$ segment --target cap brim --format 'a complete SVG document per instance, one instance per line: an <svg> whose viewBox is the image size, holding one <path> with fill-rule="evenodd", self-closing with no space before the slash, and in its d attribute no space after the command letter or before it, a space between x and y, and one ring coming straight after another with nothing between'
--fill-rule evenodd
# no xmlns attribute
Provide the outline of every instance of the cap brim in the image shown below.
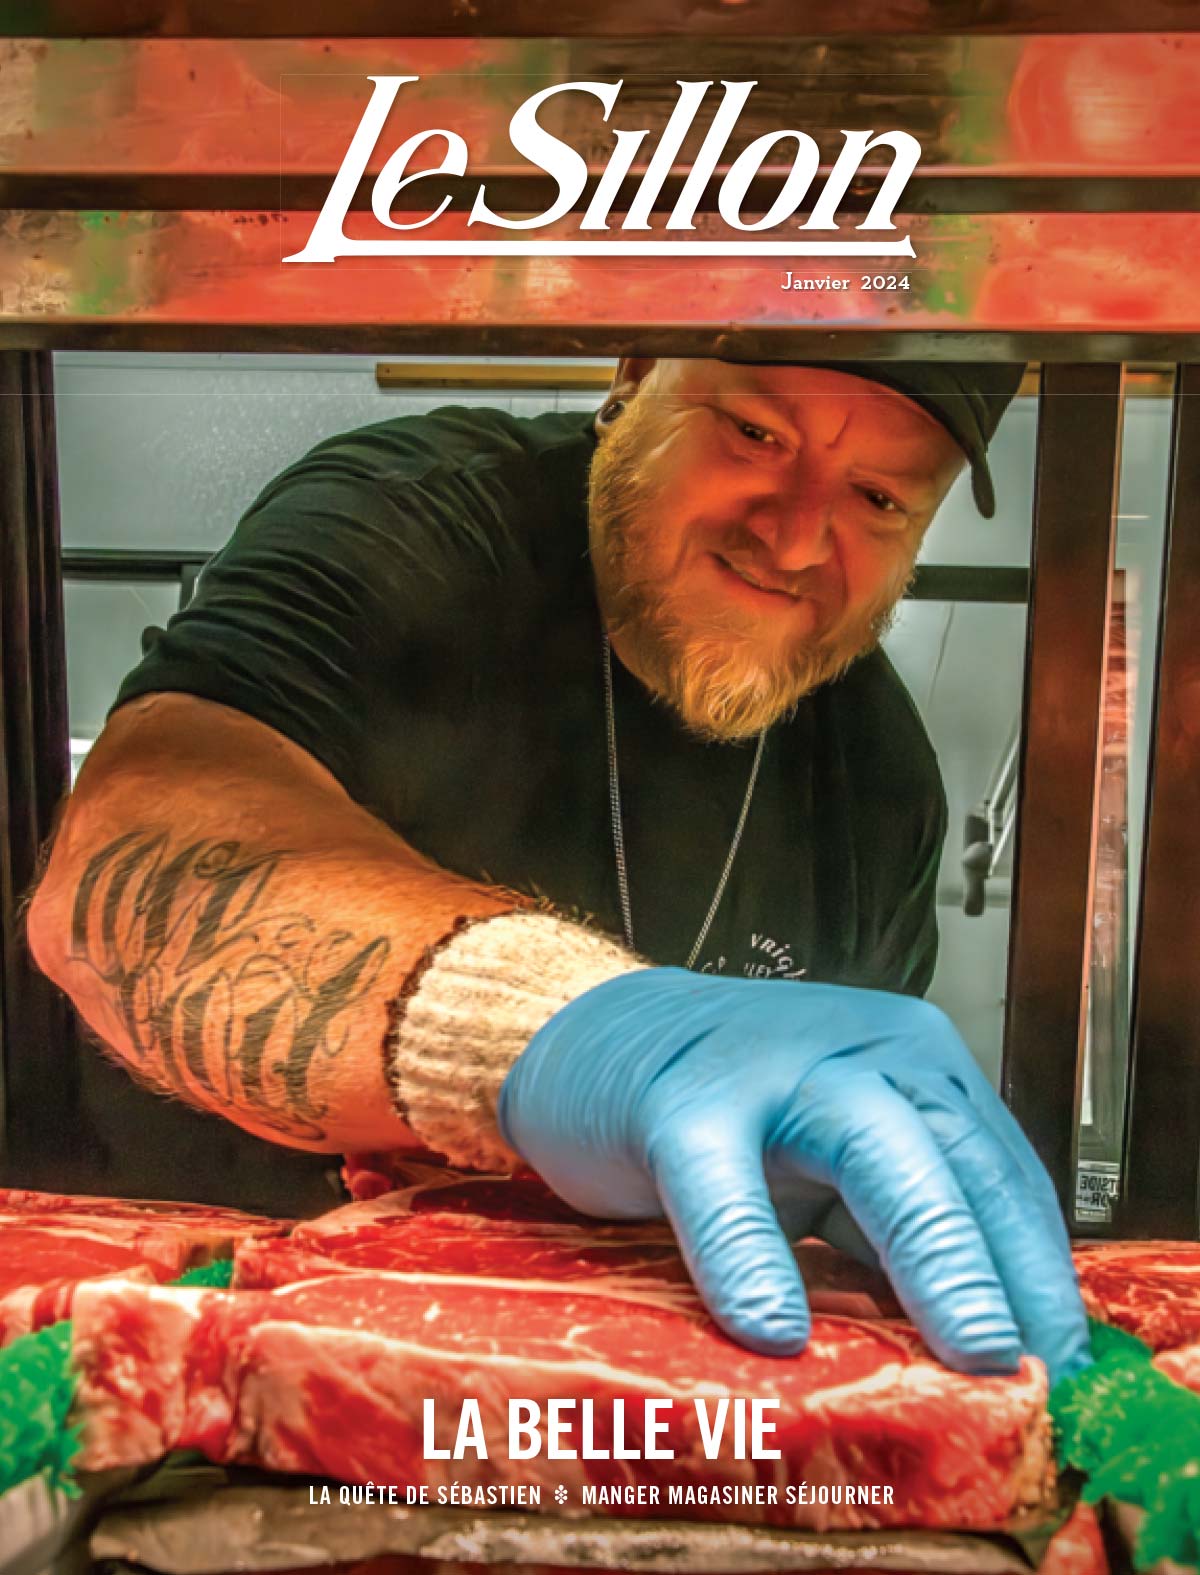
<svg viewBox="0 0 1200 1575"><path fill-rule="evenodd" d="M986 458L981 456L974 459L971 466L972 474L972 491L975 503L981 515L987 519L993 519L996 511L996 503L993 483Z"/></svg>
<svg viewBox="0 0 1200 1575"><path fill-rule="evenodd" d="M815 366L855 376L887 387L916 403L951 434L971 464L973 497L982 516L991 520L996 512L995 492L986 456L987 446L1001 415L1019 389L1024 363L974 363L905 361L808 362L800 360L779 363L738 356L736 349L723 353L722 360L747 364Z"/></svg>

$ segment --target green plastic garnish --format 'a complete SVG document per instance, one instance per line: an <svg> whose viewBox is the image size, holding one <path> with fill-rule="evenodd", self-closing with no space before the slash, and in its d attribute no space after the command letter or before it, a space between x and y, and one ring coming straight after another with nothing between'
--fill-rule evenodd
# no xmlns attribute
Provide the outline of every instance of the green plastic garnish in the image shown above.
<svg viewBox="0 0 1200 1575"><path fill-rule="evenodd" d="M76 1380L70 1365L71 1323L65 1320L18 1338L0 1352L0 1494L40 1472L47 1472L48 1485L76 1498L79 1493L71 1465L80 1448L78 1425L67 1426ZM232 1275L232 1259L223 1259L188 1271L172 1284L193 1287L228 1288Z"/></svg>
<svg viewBox="0 0 1200 1575"><path fill-rule="evenodd" d="M227 1289L231 1285L233 1270L233 1259L222 1259L190 1269L172 1283L177 1286L222 1289Z"/></svg>
<svg viewBox="0 0 1200 1575"><path fill-rule="evenodd" d="M40 1471L47 1471L50 1486L57 1487L74 1498L78 1493L70 1464L79 1449L78 1427L66 1426L76 1381L69 1368L71 1324L63 1322L21 1337L0 1352L0 1494Z"/></svg>
<svg viewBox="0 0 1200 1575"><path fill-rule="evenodd" d="M1091 1321L1091 1344L1096 1363L1077 1377L1061 1381L1051 1393L1049 1407L1057 1429L1060 1460L1088 1474L1082 1495L1089 1504L1108 1496L1145 1510L1134 1548L1134 1565L1144 1569L1165 1557L1190 1565L1200 1564L1200 1396L1156 1371L1149 1346L1131 1334Z"/></svg>

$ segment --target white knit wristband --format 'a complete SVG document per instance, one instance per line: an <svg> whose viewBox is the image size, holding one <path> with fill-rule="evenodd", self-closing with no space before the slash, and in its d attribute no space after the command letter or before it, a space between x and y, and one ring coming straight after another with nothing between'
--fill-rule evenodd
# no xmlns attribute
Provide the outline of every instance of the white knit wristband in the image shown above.
<svg viewBox="0 0 1200 1575"><path fill-rule="evenodd" d="M648 965L624 947L583 926L540 912L512 912L470 923L432 951L413 988L397 1003L396 1019L387 1039L386 1072L397 1112L424 1143L456 1165L487 1170L512 1170L521 1160L502 1140L495 1118L500 1090L508 1071L535 1034L562 1007L597 984Z"/></svg>

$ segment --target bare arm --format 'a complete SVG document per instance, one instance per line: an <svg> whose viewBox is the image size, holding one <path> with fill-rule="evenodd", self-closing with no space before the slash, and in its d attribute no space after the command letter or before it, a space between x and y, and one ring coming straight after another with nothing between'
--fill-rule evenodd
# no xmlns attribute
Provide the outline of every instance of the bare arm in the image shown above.
<svg viewBox="0 0 1200 1575"><path fill-rule="evenodd" d="M85 762L29 915L29 938L38 965L68 994L84 1019L140 1079L277 1142L319 1151L397 1148L413 1138L392 1105L383 1059L390 1010L422 957L466 920L508 912L518 905L512 894L475 885L432 865L356 803L313 757L272 729L226 707L178 694L157 694L118 711Z"/></svg>

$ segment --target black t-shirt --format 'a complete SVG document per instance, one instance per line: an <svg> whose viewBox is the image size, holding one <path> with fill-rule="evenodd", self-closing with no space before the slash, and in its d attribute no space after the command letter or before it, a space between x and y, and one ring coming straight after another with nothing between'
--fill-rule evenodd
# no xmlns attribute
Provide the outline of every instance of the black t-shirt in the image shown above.
<svg viewBox="0 0 1200 1575"><path fill-rule="evenodd" d="M528 421L497 411L449 407L422 417L400 417L326 440L268 485L202 575L193 601L162 630L147 631L145 658L124 682L116 704L153 691L182 691L237 708L285 734L323 762L356 799L432 860L465 876L537 894L619 936L621 927L608 786L601 633L587 548L586 477L594 445L591 416L547 414ZM804 700L792 719L771 729L734 870L696 968L749 977L799 977L922 993L936 959L935 884L947 813L935 755L911 700L886 656L877 650ZM616 727L635 946L654 963L685 961L713 897L743 802L755 745L699 742L614 659Z"/></svg>

